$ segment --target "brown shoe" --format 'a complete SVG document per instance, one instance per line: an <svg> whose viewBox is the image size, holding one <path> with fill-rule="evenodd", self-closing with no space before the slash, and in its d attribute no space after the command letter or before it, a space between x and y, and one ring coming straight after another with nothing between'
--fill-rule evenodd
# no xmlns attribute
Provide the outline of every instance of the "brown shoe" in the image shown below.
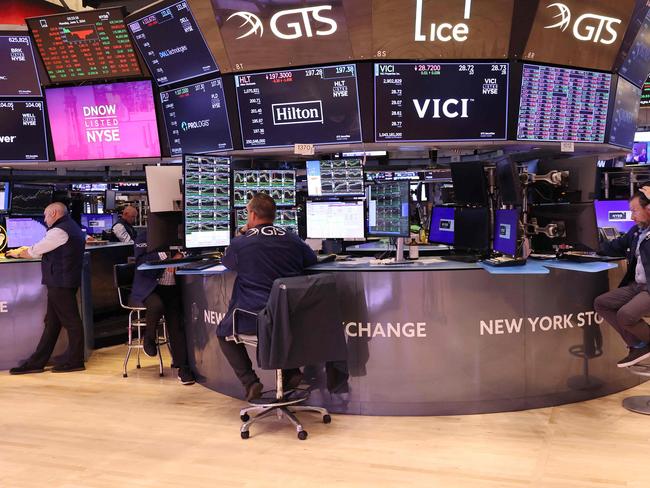
<svg viewBox="0 0 650 488"><path fill-rule="evenodd" d="M249 402L256 399L260 398L263 390L263 385L258 381L246 386L246 395L245 399Z"/></svg>

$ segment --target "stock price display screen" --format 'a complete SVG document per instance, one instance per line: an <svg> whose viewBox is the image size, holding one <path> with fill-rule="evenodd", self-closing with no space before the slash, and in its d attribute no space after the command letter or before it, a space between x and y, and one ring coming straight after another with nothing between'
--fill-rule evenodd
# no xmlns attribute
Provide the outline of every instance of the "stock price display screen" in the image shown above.
<svg viewBox="0 0 650 488"><path fill-rule="evenodd" d="M44 105L42 101L18 101L0 100L0 161L48 161L48 156L44 116Z"/></svg>
<svg viewBox="0 0 650 488"><path fill-rule="evenodd" d="M41 91L32 46L31 40L29 36L12 35L5 36L0 34L0 96L41 96Z"/></svg>
<svg viewBox="0 0 650 488"><path fill-rule="evenodd" d="M141 53L158 85L164 85L181 81L197 76L218 72L219 68L212 55L186 1L164 2L167 6L137 19L132 22L129 18L128 26Z"/></svg>
<svg viewBox="0 0 650 488"><path fill-rule="evenodd" d="M650 11L643 21L639 31L624 61L619 70L620 73L633 83L638 86L642 85L646 79L650 69Z"/></svg>
<svg viewBox="0 0 650 488"><path fill-rule="evenodd" d="M395 64L377 63L375 69L375 141L505 140L507 135L507 117L509 68L508 64L481 63L467 64L446 63L434 64L402 63Z"/></svg>
<svg viewBox="0 0 650 488"><path fill-rule="evenodd" d="M51 81L55 83L80 80L103 79L118 77L137 76L142 74L139 64L125 25L122 10L116 9L98 10L26 19L44 63Z"/></svg>
<svg viewBox="0 0 650 488"><path fill-rule="evenodd" d="M640 104L642 106L649 106L650 104L650 77L648 77L642 86L642 91L641 95Z"/></svg>
<svg viewBox="0 0 650 488"><path fill-rule="evenodd" d="M559 68L547 66L524 65L521 94L517 136L517 140L548 141L567 141L600 143L604 142L612 74L592 72L568 68Z"/></svg>
<svg viewBox="0 0 650 488"><path fill-rule="evenodd" d="M184 153L199 153L232 149L232 141L221 78L192 85L174 90L161 93L161 99L168 137L172 156L178 156Z"/></svg>
<svg viewBox="0 0 650 488"><path fill-rule="evenodd" d="M619 76L617 84L610 130L608 142L613 144L631 149L633 147L638 118L640 107L639 102L641 94L641 89L623 78Z"/></svg>
<svg viewBox="0 0 650 488"><path fill-rule="evenodd" d="M245 171L234 171L234 192L233 203L235 207L242 207L246 206L256 193L264 193L271 196L274 199L277 206L294 206L296 203L296 180L295 171L291 170L245 170Z"/></svg>
<svg viewBox="0 0 650 488"><path fill-rule="evenodd" d="M243 143L244 148L289 146L296 143L317 144L328 144L361 142L360 119L355 65L333 66L235 76Z"/></svg>

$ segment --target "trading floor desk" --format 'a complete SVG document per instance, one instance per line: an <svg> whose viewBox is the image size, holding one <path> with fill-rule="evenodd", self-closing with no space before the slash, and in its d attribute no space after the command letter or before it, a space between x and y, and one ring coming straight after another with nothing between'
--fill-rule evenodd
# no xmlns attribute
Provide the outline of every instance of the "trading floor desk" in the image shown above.
<svg viewBox="0 0 650 488"><path fill-rule="evenodd" d="M542 407L584 400L613 393L639 384L638 378L616 367L616 362L627 353L621 340L593 311L593 298L609 289L609 275L617 265L601 263L580 264L552 261L534 262L524 267L488 271L477 264L454 263L432 258L414 264L389 266L373 264L371 258L316 265L309 271L334 273L338 279L343 326L347 337L349 382L332 393L327 390L323 365L305 369L313 391L310 401L340 413L382 415L438 415L504 411ZM215 329L226 310L235 275L220 267L198 272L181 272L190 358L202 384L221 393L241 398L243 391L219 350ZM263 383L270 389L274 383L272 371L259 372Z"/></svg>

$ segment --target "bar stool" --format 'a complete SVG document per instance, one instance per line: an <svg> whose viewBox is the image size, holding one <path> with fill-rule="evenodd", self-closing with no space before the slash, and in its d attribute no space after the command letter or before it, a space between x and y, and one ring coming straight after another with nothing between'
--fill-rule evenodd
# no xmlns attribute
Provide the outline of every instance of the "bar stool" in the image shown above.
<svg viewBox="0 0 650 488"><path fill-rule="evenodd" d="M630 411L641 414L650 415L650 395L640 395L638 396L632 396L624 399L622 403L623 407ZM650 378L650 364L637 364L627 368L631 373L643 377Z"/></svg>
<svg viewBox="0 0 650 488"><path fill-rule="evenodd" d="M140 358L141 350L143 350L143 342L142 329L146 327L146 321L142 314L146 311L146 307L137 305L129 305L129 298L136 268L134 263L127 264L118 264L114 265L114 283L117 289L120 306L124 309L129 311L128 322L128 333L127 350L123 365L123 378L128 377L127 368L131 353L135 348L137 355L137 369L141 368ZM163 361L160 346L166 344L171 355L171 351L164 316L160 322L160 326L157 330L158 334L156 347L159 361L159 376L164 376L163 365ZM138 337L134 337L134 328Z"/></svg>

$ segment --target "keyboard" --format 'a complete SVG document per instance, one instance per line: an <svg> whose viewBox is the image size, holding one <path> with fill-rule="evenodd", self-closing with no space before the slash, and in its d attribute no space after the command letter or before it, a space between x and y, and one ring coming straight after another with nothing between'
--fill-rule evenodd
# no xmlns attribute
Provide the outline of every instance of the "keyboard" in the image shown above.
<svg viewBox="0 0 650 488"><path fill-rule="evenodd" d="M575 262L603 262L619 260L625 258L619 257L603 256L598 254L594 252L574 251L563 252L559 259L563 259Z"/></svg>
<svg viewBox="0 0 650 488"><path fill-rule="evenodd" d="M175 259L169 259L149 261L148 260L147 264L156 266L161 265L176 265L186 263L190 263L203 260L205 258L201 256L188 256L183 258Z"/></svg>
<svg viewBox="0 0 650 488"><path fill-rule="evenodd" d="M522 258L513 258L503 256L499 257L496 257L483 260L482 262L490 266L497 267L507 267L522 266L526 264L526 259Z"/></svg>
<svg viewBox="0 0 650 488"><path fill-rule="evenodd" d="M465 263L475 263L479 261L478 257L474 255L450 255L446 256L441 256L441 259L448 261L460 262Z"/></svg>
<svg viewBox="0 0 650 488"><path fill-rule="evenodd" d="M203 259L199 261L192 262L179 267L179 269L184 270L204 270L221 264L221 260L216 258L209 258L207 259Z"/></svg>

